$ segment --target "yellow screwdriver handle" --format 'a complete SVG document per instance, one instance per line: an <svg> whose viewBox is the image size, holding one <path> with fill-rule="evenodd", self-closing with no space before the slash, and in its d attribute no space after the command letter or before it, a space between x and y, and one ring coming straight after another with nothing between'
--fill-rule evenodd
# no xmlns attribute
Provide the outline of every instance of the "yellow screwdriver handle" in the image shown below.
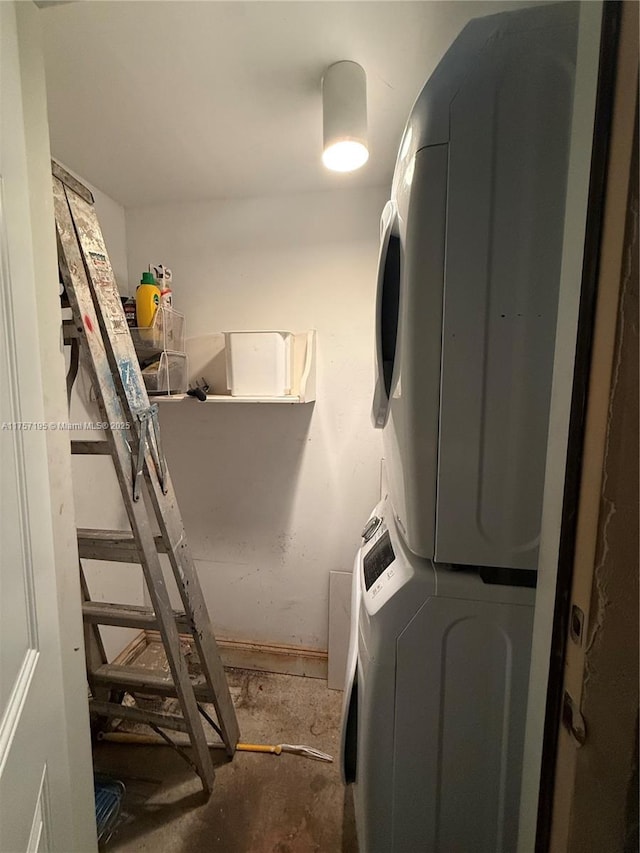
<svg viewBox="0 0 640 853"><path fill-rule="evenodd" d="M243 751L261 753L267 753L280 755L282 751L281 745L252 744L248 743L238 743L235 748L239 751Z"/></svg>

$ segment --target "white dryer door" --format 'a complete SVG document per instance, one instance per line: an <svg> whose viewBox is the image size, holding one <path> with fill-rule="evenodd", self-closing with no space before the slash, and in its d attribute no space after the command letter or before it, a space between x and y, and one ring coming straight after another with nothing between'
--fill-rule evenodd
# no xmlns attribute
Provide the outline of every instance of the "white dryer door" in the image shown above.
<svg viewBox="0 0 640 853"><path fill-rule="evenodd" d="M354 563L352 582L350 635L347 659L345 688L343 698L340 755L340 768L343 784L355 782L356 772L357 730L357 669L358 647L358 623L361 593L362 549L358 549Z"/></svg>
<svg viewBox="0 0 640 853"><path fill-rule="evenodd" d="M388 201L383 210L381 221L381 240L378 267L375 340L376 344L376 380L372 410L372 421L375 428L382 429L386 423L393 382L399 314L401 268L400 257L400 240L398 230L397 213L394 201Z"/></svg>

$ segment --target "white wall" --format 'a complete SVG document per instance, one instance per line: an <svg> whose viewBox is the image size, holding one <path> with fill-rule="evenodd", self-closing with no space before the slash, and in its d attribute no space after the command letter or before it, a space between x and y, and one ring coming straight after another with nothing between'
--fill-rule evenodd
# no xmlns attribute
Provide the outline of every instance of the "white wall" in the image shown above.
<svg viewBox="0 0 640 853"><path fill-rule="evenodd" d="M381 442L369 419L373 379L373 337L379 217L389 190L370 189L126 209L128 262L132 287L150 261L166 263L174 272L174 306L186 314L188 336L233 329L318 329L318 402L299 406L245 404L215 405L192 402L160 405L163 441L190 543L219 637L327 648L329 571L350 570L362 527L378 498Z"/></svg>
<svg viewBox="0 0 640 853"><path fill-rule="evenodd" d="M76 523L79 528L93 528L126 530L130 529L111 457L74 456L72 462L74 492L76 511ZM99 561L82 561L91 596L94 600L136 604L144 603L144 585L141 568L137 565ZM92 191L95 201L95 207L118 286L123 295L127 295L128 289L125 214L123 207L66 166L61 164ZM69 420L73 423L101 421L88 374L81 369L73 389ZM101 632L108 658L112 659L140 632L136 629L101 627ZM73 439L95 440L103 436L99 433L87 431L73 432Z"/></svg>

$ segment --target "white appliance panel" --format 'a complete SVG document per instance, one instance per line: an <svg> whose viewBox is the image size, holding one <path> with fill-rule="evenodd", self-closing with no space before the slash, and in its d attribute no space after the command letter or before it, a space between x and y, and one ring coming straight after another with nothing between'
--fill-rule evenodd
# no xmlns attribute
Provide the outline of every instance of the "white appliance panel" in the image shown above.
<svg viewBox="0 0 640 853"><path fill-rule="evenodd" d="M534 598L533 589L484 584L476 573L440 567L409 552L398 531L387 499L375 509L382 522L373 538L358 551L354 584L359 605L352 617L352 636L355 664L346 680L342 759L350 762L354 796L359 843L362 853L404 853L415 850L443 853L472 850L476 853L511 853L515 848ZM387 536L394 556L389 564L385 558L367 578L367 558Z"/></svg>
<svg viewBox="0 0 640 853"><path fill-rule="evenodd" d="M517 846L521 759L523 750L530 647L533 617L533 606L470 600L433 598L427 602L398 638L396 660L393 851L425 850L441 853L469 851L476 853L513 853Z"/></svg>
<svg viewBox="0 0 640 853"><path fill-rule="evenodd" d="M384 382L379 368L373 422L382 429L390 492L398 525L412 552L444 563L524 569L536 569L561 256L562 230L577 31L577 3L522 9L472 21L454 42L416 101L401 144L389 207L398 253L381 252L378 301L378 328L383 329L389 313L389 282L399 281L394 360L387 335Z"/></svg>
<svg viewBox="0 0 640 853"><path fill-rule="evenodd" d="M452 102L448 206L435 560L443 562L535 569L537 562L559 285L574 75L570 57L576 31L558 25L533 38L527 30L496 43Z"/></svg>

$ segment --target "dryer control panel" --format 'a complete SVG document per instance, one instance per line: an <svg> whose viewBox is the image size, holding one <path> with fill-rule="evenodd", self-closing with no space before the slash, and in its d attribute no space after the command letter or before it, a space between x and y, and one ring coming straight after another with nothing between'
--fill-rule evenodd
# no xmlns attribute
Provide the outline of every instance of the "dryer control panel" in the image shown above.
<svg viewBox="0 0 640 853"><path fill-rule="evenodd" d="M370 521L372 529L368 538L360 548L358 560L362 612L361 630L369 617L374 616L399 592L415 573L417 564L420 568L422 577L435 589L435 576L431 562L407 553L399 534L388 497L385 497L376 507Z"/></svg>
<svg viewBox="0 0 640 853"><path fill-rule="evenodd" d="M395 555L391 543L389 531L384 532L364 557L363 562L363 568L365 588L368 592L382 574L391 564L395 559Z"/></svg>

